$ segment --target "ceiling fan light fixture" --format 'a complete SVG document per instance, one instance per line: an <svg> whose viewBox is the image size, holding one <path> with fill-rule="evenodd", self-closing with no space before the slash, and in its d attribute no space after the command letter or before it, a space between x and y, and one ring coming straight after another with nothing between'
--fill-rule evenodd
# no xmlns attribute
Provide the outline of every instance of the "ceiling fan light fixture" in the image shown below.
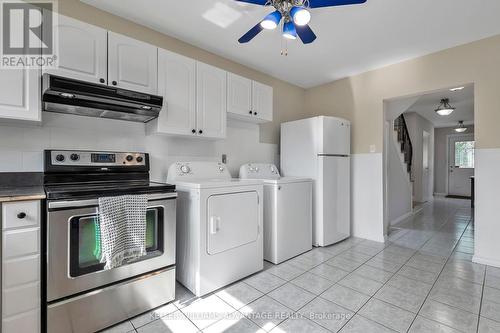
<svg viewBox="0 0 500 333"><path fill-rule="evenodd" d="M305 8L301 6L293 6L290 11L290 15L296 25L301 26L307 25L310 21L311 19L311 15L309 11Z"/></svg>
<svg viewBox="0 0 500 333"><path fill-rule="evenodd" d="M458 124L458 125L454 130L458 133L462 133L466 131L467 129L467 127L465 127L463 121L459 121Z"/></svg>
<svg viewBox="0 0 500 333"><path fill-rule="evenodd" d="M267 30L272 30L276 28L281 20L282 16L282 14L278 11L274 11L266 16L261 23L261 27Z"/></svg>
<svg viewBox="0 0 500 333"><path fill-rule="evenodd" d="M447 116L454 112L455 108L450 105L449 103L449 99L445 98L447 99L442 99L440 104L436 110L435 108L435 111L438 115L443 116Z"/></svg>
<svg viewBox="0 0 500 333"><path fill-rule="evenodd" d="M297 33L293 22L291 21L289 21L285 23L283 27L283 37L287 39L294 40L297 38Z"/></svg>

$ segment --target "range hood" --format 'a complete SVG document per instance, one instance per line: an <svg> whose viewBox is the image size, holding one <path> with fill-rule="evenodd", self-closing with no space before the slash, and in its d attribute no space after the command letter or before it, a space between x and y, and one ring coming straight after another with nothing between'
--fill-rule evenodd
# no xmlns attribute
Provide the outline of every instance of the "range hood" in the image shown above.
<svg viewBox="0 0 500 333"><path fill-rule="evenodd" d="M95 117L117 119L144 123L157 118L162 107L163 101L163 97L141 93L109 86L66 78L45 73L42 78L42 105L44 111Z"/></svg>

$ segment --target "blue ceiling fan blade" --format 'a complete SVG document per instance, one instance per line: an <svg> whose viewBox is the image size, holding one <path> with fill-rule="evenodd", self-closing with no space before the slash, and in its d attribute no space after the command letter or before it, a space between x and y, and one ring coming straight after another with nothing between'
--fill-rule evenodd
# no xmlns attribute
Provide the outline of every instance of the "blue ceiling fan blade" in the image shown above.
<svg viewBox="0 0 500 333"><path fill-rule="evenodd" d="M253 39L256 35L260 33L263 29L260 22L256 25L245 34L237 41L240 43L247 43Z"/></svg>
<svg viewBox="0 0 500 333"><path fill-rule="evenodd" d="M296 32L304 44L308 44L313 42L317 37L310 27L308 25L300 26L294 24L295 26Z"/></svg>
<svg viewBox="0 0 500 333"><path fill-rule="evenodd" d="M309 7L312 8L328 7L333 6L341 6L346 5L361 4L366 2L368 0L309 0Z"/></svg>
<svg viewBox="0 0 500 333"><path fill-rule="evenodd" d="M268 0L236 0L236 1L259 5L266 5L268 2Z"/></svg>

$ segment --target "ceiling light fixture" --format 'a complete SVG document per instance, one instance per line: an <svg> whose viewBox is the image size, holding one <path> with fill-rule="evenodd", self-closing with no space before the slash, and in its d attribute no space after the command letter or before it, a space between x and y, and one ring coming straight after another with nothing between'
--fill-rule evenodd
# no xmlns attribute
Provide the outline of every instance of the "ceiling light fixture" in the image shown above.
<svg viewBox="0 0 500 333"><path fill-rule="evenodd" d="M260 23L261 27L268 30L272 30L276 28L281 20L282 16L282 14L278 11L274 11L266 16L262 22Z"/></svg>
<svg viewBox="0 0 500 333"><path fill-rule="evenodd" d="M293 6L290 11L290 15L292 18L295 24L299 26L303 26L307 25L310 21L311 19L311 15L309 11L303 7L299 6Z"/></svg>
<svg viewBox="0 0 500 333"><path fill-rule="evenodd" d="M294 23L291 21L289 21L285 23L283 27L283 37L285 37L287 39L294 40L297 38L297 34Z"/></svg>
<svg viewBox="0 0 500 333"><path fill-rule="evenodd" d="M456 109L449 104L449 99L447 98L441 100L440 104L436 110L435 108L435 111L438 115L443 116L447 116L451 114Z"/></svg>
<svg viewBox="0 0 500 333"><path fill-rule="evenodd" d="M464 89L466 87L462 86L460 87L459 87L448 89L452 92L459 91Z"/></svg>
<svg viewBox="0 0 500 333"><path fill-rule="evenodd" d="M454 130L459 133L462 133L466 131L467 129L468 128L464 126L464 122L459 120L458 125Z"/></svg>

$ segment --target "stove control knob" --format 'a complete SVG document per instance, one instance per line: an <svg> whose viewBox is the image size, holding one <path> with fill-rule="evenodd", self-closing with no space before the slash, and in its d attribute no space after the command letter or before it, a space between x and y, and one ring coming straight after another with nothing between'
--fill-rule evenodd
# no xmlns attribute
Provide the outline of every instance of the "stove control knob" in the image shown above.
<svg viewBox="0 0 500 333"><path fill-rule="evenodd" d="M126 158L127 161L130 162L135 158L131 155L127 155Z"/></svg>
<svg viewBox="0 0 500 333"><path fill-rule="evenodd" d="M81 157L77 154L71 154L70 157L71 160L74 161L78 161L80 158Z"/></svg>
<svg viewBox="0 0 500 333"><path fill-rule="evenodd" d="M58 154L55 159L57 160L55 161L62 162L66 159L65 158L64 155L60 154Z"/></svg>
<svg viewBox="0 0 500 333"><path fill-rule="evenodd" d="M138 156L136 159L137 162L140 163L143 161L143 157L142 156Z"/></svg>
<svg viewBox="0 0 500 333"><path fill-rule="evenodd" d="M191 170L189 166L187 165L182 165L180 168L181 172L185 174L189 173Z"/></svg>

